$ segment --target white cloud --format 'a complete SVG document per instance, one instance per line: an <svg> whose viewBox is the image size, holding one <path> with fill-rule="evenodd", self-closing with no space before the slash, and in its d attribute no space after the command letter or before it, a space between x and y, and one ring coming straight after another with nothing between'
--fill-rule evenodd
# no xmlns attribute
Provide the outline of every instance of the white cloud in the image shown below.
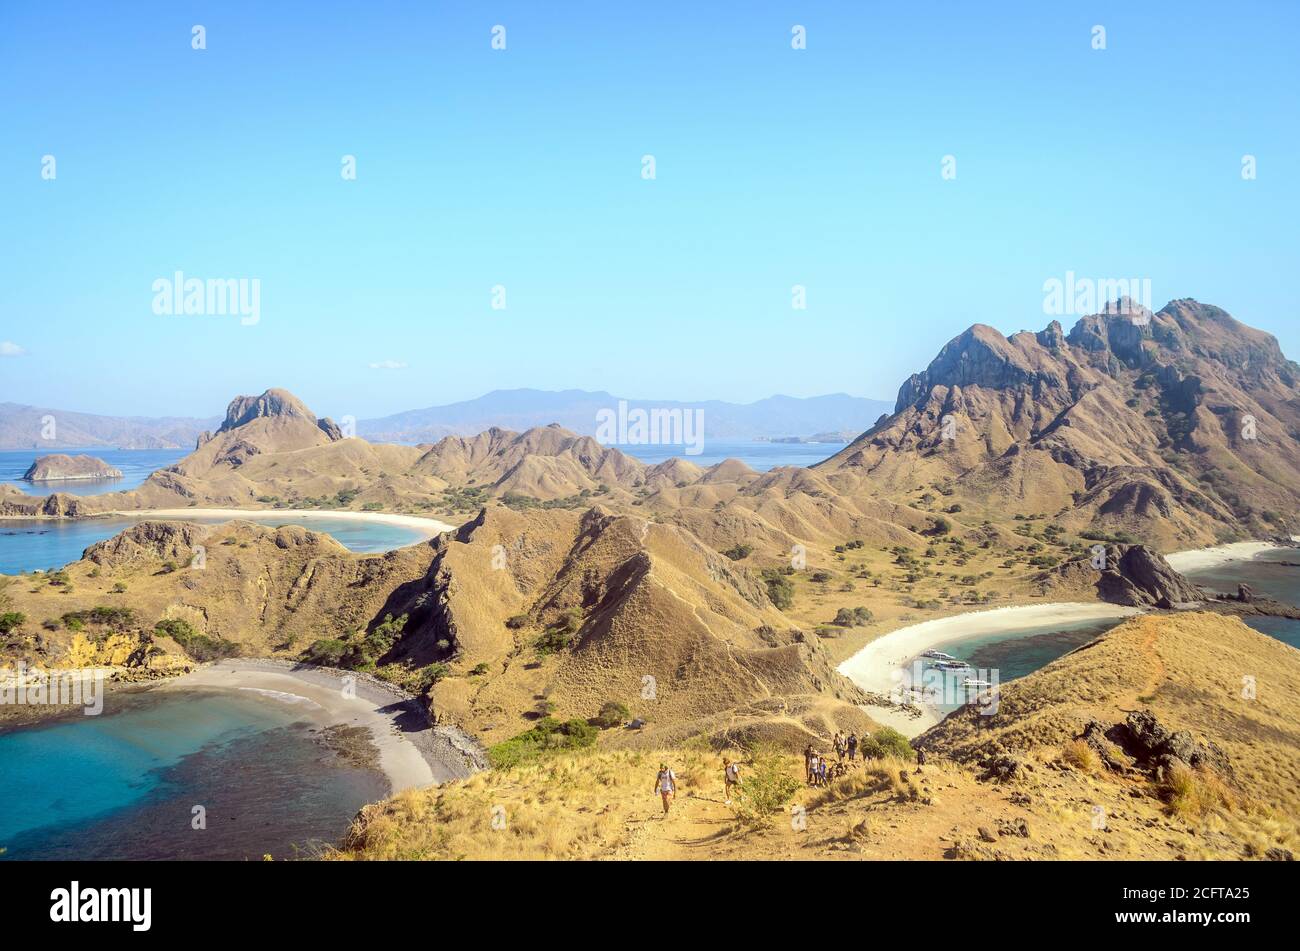
<svg viewBox="0 0 1300 951"><path fill-rule="evenodd" d="M394 370L407 368L408 364L406 362L391 360L382 361L369 363L369 368L373 369Z"/></svg>
<svg viewBox="0 0 1300 951"><path fill-rule="evenodd" d="M0 357L16 357L24 355L26 352L22 347L8 340L0 341Z"/></svg>

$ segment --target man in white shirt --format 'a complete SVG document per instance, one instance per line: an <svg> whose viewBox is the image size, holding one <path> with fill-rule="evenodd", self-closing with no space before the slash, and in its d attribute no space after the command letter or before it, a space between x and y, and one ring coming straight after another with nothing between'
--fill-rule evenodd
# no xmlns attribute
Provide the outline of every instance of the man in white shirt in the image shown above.
<svg viewBox="0 0 1300 951"><path fill-rule="evenodd" d="M670 769L666 763L661 763L655 782L655 790L661 795L664 815L668 814L671 802L676 791L676 779L674 771Z"/></svg>

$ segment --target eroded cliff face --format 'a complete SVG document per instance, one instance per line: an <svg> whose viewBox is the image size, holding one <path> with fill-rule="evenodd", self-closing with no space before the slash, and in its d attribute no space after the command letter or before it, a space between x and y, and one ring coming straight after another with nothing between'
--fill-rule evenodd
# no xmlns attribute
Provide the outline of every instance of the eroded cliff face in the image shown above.
<svg viewBox="0 0 1300 951"><path fill-rule="evenodd" d="M900 389L895 413L817 469L869 476L874 483L898 490L928 481L950 483L960 498L1016 510L1057 512L1071 526L1093 524L1129 532L1167 548L1279 533L1300 501L1300 368L1284 357L1274 337L1239 323L1218 307L1177 299L1155 314L1129 304L1111 304L1101 313L1081 318L1067 335L1056 321L1040 332L1004 335L978 324L949 342L925 370L910 377Z"/></svg>

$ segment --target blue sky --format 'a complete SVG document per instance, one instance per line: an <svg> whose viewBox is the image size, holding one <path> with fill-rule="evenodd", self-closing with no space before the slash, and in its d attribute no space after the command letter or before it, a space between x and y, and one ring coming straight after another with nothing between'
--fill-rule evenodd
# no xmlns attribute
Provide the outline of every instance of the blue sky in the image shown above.
<svg viewBox="0 0 1300 951"><path fill-rule="evenodd" d="M973 321L1011 332L1045 326L1043 283L1052 277L1149 277L1155 306L1184 295L1213 303L1278 336L1289 357L1300 355L1294 274L1300 245L1300 72L1294 52L1300 6L1292 3L675 3L134 3L6 2L0 5L0 223L0 342L0 399L106 414L219 414L233 394L288 386L322 414L372 416L518 386L602 389L637 398L740 400L837 392L892 399L902 379ZM261 317L254 327L230 317L155 315L151 283L178 270L191 277L260 279ZM792 25L807 27L807 50L790 49ZM791 309L794 284L807 287L807 310ZM192 25L206 26L206 50L191 49ZM1241 179L1244 154L1256 156L1258 179ZM355 182L339 175L346 154L357 156ZM656 180L642 179L642 155L655 155ZM57 178L42 180L42 156L55 155ZM506 26L506 50L490 48L495 24ZM1106 27L1106 50L1092 49L1092 26ZM944 155L956 157L956 179L940 177ZM506 287L506 310L490 307L496 284Z"/></svg>

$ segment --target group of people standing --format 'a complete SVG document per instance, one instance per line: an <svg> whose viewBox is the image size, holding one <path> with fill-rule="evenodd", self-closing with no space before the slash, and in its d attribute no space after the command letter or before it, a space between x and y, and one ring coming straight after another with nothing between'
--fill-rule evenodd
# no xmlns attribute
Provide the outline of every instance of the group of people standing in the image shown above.
<svg viewBox="0 0 1300 951"><path fill-rule="evenodd" d="M804 749L806 780L808 785L820 787L826 785L848 772L848 763L853 763L857 758L860 746L860 739L854 731L847 734L837 731L834 735L832 743L836 761L831 762L810 744ZM865 763L867 755L864 749L862 758Z"/></svg>

